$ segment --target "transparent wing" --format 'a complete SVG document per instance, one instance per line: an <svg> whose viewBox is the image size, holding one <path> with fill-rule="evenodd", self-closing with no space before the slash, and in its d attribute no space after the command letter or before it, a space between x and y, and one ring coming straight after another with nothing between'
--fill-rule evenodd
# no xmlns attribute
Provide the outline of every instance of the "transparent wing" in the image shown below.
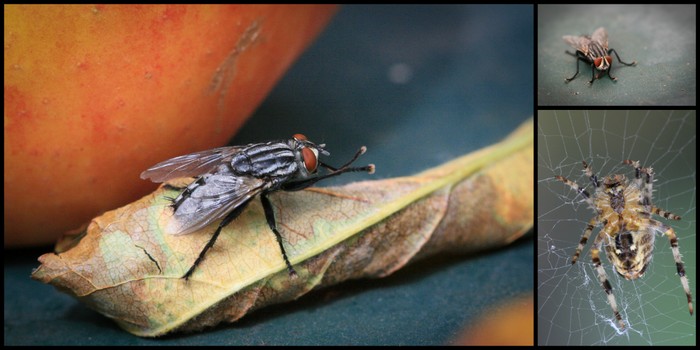
<svg viewBox="0 0 700 350"><path fill-rule="evenodd" d="M191 193L180 203L166 227L166 233L174 235L189 234L207 226L216 220L220 219L239 206L244 204L262 190L265 184L264 180L251 177L232 176L231 174L204 175L203 184L191 188Z"/></svg>
<svg viewBox="0 0 700 350"><path fill-rule="evenodd" d="M597 29L596 29L591 36L591 40L600 44L606 49L608 48L608 34L605 28L601 27Z"/></svg>
<svg viewBox="0 0 700 350"><path fill-rule="evenodd" d="M571 46L577 50L583 52L586 56L588 53L588 49L590 41L591 43L591 38L586 36L575 36L567 35L562 37L567 44Z"/></svg>
<svg viewBox="0 0 700 350"><path fill-rule="evenodd" d="M223 147L189 154L169 159L153 166L140 174L141 179L150 179L154 182L160 183L171 179L183 177L192 177L213 172L223 162L231 159L232 156L245 147L234 146L236 147Z"/></svg>

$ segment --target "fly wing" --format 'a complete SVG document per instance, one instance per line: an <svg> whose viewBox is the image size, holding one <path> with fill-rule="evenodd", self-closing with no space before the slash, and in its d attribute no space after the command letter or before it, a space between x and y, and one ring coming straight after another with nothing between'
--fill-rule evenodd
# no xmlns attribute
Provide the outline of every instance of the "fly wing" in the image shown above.
<svg viewBox="0 0 700 350"><path fill-rule="evenodd" d="M597 29L596 29L591 36L591 40L600 44L607 50L608 46L608 34L605 28L601 27Z"/></svg>
<svg viewBox="0 0 700 350"><path fill-rule="evenodd" d="M575 36L567 35L562 37L565 42L577 50L582 52L586 56L588 53L588 49L590 41L591 43L591 38L587 36Z"/></svg>
<svg viewBox="0 0 700 350"><path fill-rule="evenodd" d="M233 176L231 173L206 175L188 187L191 191L178 205L171 219L166 226L166 232L173 235L189 234L207 226L213 222L223 217L236 208L247 203L251 198L260 193L266 181L252 177Z"/></svg>
<svg viewBox="0 0 700 350"><path fill-rule="evenodd" d="M189 154L169 159L153 166L140 174L141 179L150 179L154 182L160 183L171 179L185 177L192 177L214 172L218 166L223 162L231 159L232 156L240 151L244 147L223 147Z"/></svg>

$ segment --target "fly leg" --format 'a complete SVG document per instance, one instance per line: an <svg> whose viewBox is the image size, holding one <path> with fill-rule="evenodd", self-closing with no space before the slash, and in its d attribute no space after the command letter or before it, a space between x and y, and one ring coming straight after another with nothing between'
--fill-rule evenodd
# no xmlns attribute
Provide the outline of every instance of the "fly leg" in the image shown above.
<svg viewBox="0 0 700 350"><path fill-rule="evenodd" d="M291 277L296 277L297 273L296 272L289 261L283 243L281 235L277 229L274 215L274 211L272 205L267 197L267 193L263 192L260 196L264 211L265 215L268 225L275 235L277 241L279 245L284 260L288 270Z"/></svg>
<svg viewBox="0 0 700 350"><path fill-rule="evenodd" d="M327 174L304 180L283 184L280 189L287 191L295 191L302 190L312 185L321 180L348 172L367 172L371 174L374 172L375 168L373 164L361 167L349 167L358 157L366 151L366 147L363 146L360 150L358 150L352 159L337 169L331 166L319 161L320 165L332 171Z"/></svg>
<svg viewBox="0 0 700 350"><path fill-rule="evenodd" d="M595 71L594 64L591 65L592 74L592 78L589 82L590 85L592 85L594 81L598 78L595 74Z"/></svg>
<svg viewBox="0 0 700 350"><path fill-rule="evenodd" d="M341 174L349 172L367 172L370 174L374 173L375 168L376 167L372 164L366 166L360 167L355 167L341 168L337 170L324 175L309 179L301 181L288 183L284 184L281 188L286 191L297 191L302 190L311 186L317 182L324 179L340 175Z"/></svg>
<svg viewBox="0 0 700 350"><path fill-rule="evenodd" d="M615 53L616 56L619 62L625 65L630 66L636 65L636 63L638 62L634 61L631 63L627 63L622 61L619 57L618 53L613 49L609 49L608 52L608 56L611 52ZM616 77L612 77L610 74L610 72L612 65L612 61L608 70L608 76L614 81L618 80L617 79Z"/></svg>
<svg viewBox="0 0 700 350"><path fill-rule="evenodd" d="M363 167L349 167L358 157L366 151L366 147L363 146L354 156L352 159L340 167L336 168L321 162L318 163L332 172L324 175L300 181L285 183L280 186L280 189L287 191L296 191L304 189L323 179L349 172L365 171L370 173L374 173L374 165L371 164ZM288 258L284 247L281 235L277 229L272 205L267 197L267 192L263 192L260 196L268 225L273 232L279 245L281 252L290 275L293 277L297 275Z"/></svg>
<svg viewBox="0 0 700 350"><path fill-rule="evenodd" d="M181 191L182 190L186 188L186 186L179 187L181 186L176 186L166 183L167 184L163 184L163 188L167 190Z"/></svg>
<svg viewBox="0 0 700 350"><path fill-rule="evenodd" d="M209 175L204 175L202 176L196 177L194 181L185 187L179 187L167 184L164 185L164 188L171 190L183 190L176 198L168 197L164 197L173 203L169 206L176 212L183 201L190 197L193 191L198 187L204 185Z"/></svg>
<svg viewBox="0 0 700 350"><path fill-rule="evenodd" d="M577 58L577 63L576 61L577 66L577 70L575 74L570 78L566 78L565 80L567 83L574 79L578 74L579 72L579 65L580 61L583 61L587 63L585 56L583 58L580 54L580 51L577 51L576 54L573 54L567 51L566 52L566 53L573 56Z"/></svg>
<svg viewBox="0 0 700 350"><path fill-rule="evenodd" d="M613 49L609 49L608 52L609 55L611 52L615 53L616 56L619 62L625 65L630 66L636 65L637 63L638 62L634 61L631 63L627 63L622 61L619 56L617 52Z"/></svg>
<svg viewBox="0 0 700 350"><path fill-rule="evenodd" d="M169 184L167 184L167 183L163 185L163 189L173 191L181 191L187 189L187 186L182 186L182 187ZM164 198L168 200L173 204L169 206L175 210L177 210L176 198L180 197L181 192L178 196L179 197L174 197L164 196Z"/></svg>
<svg viewBox="0 0 700 350"><path fill-rule="evenodd" d="M182 277L186 280L191 276L195 269L203 260L205 255L209 249L213 246L222 230L226 226L233 220L240 215L250 202L252 198L241 204L229 213L220 223L212 237L202 250L197 258L193 264L190 268Z"/></svg>
<svg viewBox="0 0 700 350"><path fill-rule="evenodd" d="M617 81L617 78L616 77L612 77L612 75L610 73L612 67L612 63L611 61L609 68L607 69L607 73L608 75L612 81Z"/></svg>

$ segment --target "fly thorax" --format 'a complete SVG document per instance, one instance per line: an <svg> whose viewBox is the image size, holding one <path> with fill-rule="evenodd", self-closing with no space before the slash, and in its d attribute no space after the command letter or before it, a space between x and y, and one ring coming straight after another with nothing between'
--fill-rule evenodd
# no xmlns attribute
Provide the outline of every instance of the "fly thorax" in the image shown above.
<svg viewBox="0 0 700 350"><path fill-rule="evenodd" d="M283 142L271 142L269 143L252 145L242 150L233 156L231 162L231 168L235 174L252 176L259 178L290 177L294 175L298 170L298 166L293 149L289 148L287 144Z"/></svg>

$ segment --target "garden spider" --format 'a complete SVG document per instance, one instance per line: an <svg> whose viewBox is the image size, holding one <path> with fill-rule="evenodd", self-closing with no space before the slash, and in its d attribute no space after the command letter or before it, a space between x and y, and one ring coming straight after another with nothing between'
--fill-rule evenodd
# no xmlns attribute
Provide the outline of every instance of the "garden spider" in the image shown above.
<svg viewBox="0 0 700 350"><path fill-rule="evenodd" d="M654 231L664 234L669 238L678 273L686 296L691 317L693 313L692 297L678 246L678 240L672 228L652 218L652 213L671 220L681 220L678 216L652 205L652 188L654 174L652 168L641 168L639 161L626 160L622 163L635 167L635 181L628 185L625 176L620 174L611 175L600 181L587 163L583 161L584 171L595 188L594 196L574 182L562 176L555 177L582 195L591 207L596 211L596 215L590 220L586 229L572 258L572 264L576 263L595 226L599 224L603 225L594 242L591 251L591 256L601 284L607 295L608 301L621 328L625 329L625 325L619 312L610 282L599 258L601 246L605 243L606 254L615 271L627 280L633 280L642 276L651 262L655 237Z"/></svg>

